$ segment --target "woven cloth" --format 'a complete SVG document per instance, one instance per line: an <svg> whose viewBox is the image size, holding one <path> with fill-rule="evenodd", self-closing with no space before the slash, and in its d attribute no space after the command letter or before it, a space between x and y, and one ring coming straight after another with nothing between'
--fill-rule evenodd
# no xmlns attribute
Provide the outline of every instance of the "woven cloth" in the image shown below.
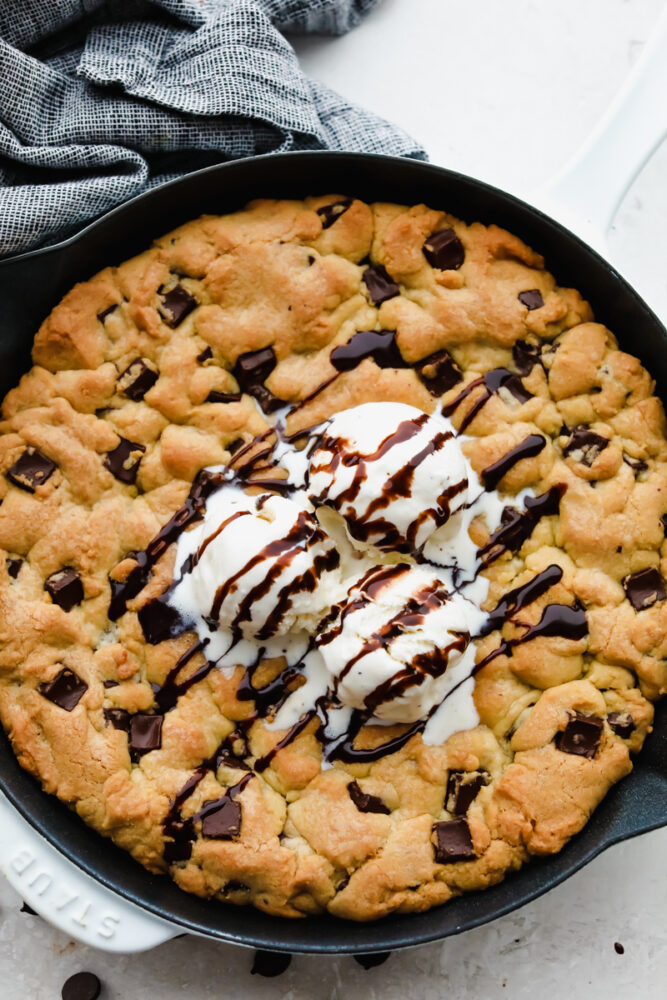
<svg viewBox="0 0 667 1000"><path fill-rule="evenodd" d="M281 32L341 34L353 27L379 0L37 0L6 0L0 9L0 255L9 255L56 241L112 207L150 187L212 163L268 152L322 148L369 151L424 158L423 149L400 129L349 102L301 72L295 53Z"/></svg>

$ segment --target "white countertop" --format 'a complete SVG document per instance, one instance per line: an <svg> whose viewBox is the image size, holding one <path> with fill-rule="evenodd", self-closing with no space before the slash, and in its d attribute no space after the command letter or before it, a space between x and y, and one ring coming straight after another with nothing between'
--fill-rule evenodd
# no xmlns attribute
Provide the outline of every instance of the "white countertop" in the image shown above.
<svg viewBox="0 0 667 1000"><path fill-rule="evenodd" d="M366 973L350 958L295 958L284 976L269 981L250 976L251 952L185 936L144 955L110 956L76 944L38 918L19 913L19 897L0 881L0 996L5 1000L57 1000L64 979L80 969L96 972L105 985L101 1000L206 1000L223 996L231 1000L345 1000L361 996L379 1000L455 997L459 1000L606 1000L611 997L663 1000L667 966L667 942L664 934L667 881L667 829L615 847L552 892L507 917L456 938L392 956L384 965ZM432 161L529 195L577 149L624 79L666 0L513 0L386 0L358 29L342 39L299 39L295 43L307 71L352 99L397 122L423 142ZM667 318L667 147L664 143L632 188L619 213L610 239L612 254L630 279L640 280L654 309ZM624 955L615 953L614 941L624 945Z"/></svg>

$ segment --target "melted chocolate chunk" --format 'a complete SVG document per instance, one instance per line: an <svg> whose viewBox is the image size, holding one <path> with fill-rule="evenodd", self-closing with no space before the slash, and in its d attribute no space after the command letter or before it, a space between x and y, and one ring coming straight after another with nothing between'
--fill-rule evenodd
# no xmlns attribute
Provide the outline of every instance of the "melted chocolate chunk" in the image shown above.
<svg viewBox="0 0 667 1000"><path fill-rule="evenodd" d="M242 390L253 396L265 413L270 413L284 405L284 401L277 398L263 384L278 363L273 348L268 347L257 351L245 353L239 356L233 370L233 374Z"/></svg>
<svg viewBox="0 0 667 1000"><path fill-rule="evenodd" d="M65 666L55 677L52 681L40 684L38 690L43 696L67 712L71 712L79 702L88 688L87 684L70 669Z"/></svg>
<svg viewBox="0 0 667 1000"><path fill-rule="evenodd" d="M380 797L364 793L356 781L352 781L347 786L348 792L352 801L360 812L369 813L390 814L390 810Z"/></svg>
<svg viewBox="0 0 667 1000"><path fill-rule="evenodd" d="M158 290L161 300L159 310L166 324L172 328L177 327L198 304L196 299L181 285L177 285L166 293L161 286Z"/></svg>
<svg viewBox="0 0 667 1000"><path fill-rule="evenodd" d="M213 403L227 403L240 402L242 399L242 393L227 393L215 390L211 390L206 398L206 402Z"/></svg>
<svg viewBox="0 0 667 1000"><path fill-rule="evenodd" d="M537 289L522 291L518 296L519 301L530 311L540 308L544 305L544 301L541 292Z"/></svg>
<svg viewBox="0 0 667 1000"><path fill-rule="evenodd" d="M367 971L382 964L387 961L391 954L391 952L377 952L369 954L353 955L354 960L363 968Z"/></svg>
<svg viewBox="0 0 667 1000"><path fill-rule="evenodd" d="M489 774L484 771L467 772L458 770L451 770L448 777L445 801L447 811L457 816L464 816L467 812L470 805L476 797L480 789L489 783Z"/></svg>
<svg viewBox="0 0 667 1000"><path fill-rule="evenodd" d="M186 626L183 622L178 612L159 597L143 606L138 612L138 616L146 641L153 645L182 634L186 630Z"/></svg>
<svg viewBox="0 0 667 1000"><path fill-rule="evenodd" d="M158 372L146 358L138 357L127 367L118 380L117 389L134 402L142 400L147 392L156 382L158 378Z"/></svg>
<svg viewBox="0 0 667 1000"><path fill-rule="evenodd" d="M212 359L213 353L211 347L207 346L197 357L196 359L198 362L203 364L205 362Z"/></svg>
<svg viewBox="0 0 667 1000"><path fill-rule="evenodd" d="M13 579L17 579L22 565L23 565L23 560L19 558L12 558L8 557L6 560L6 568L9 576Z"/></svg>
<svg viewBox="0 0 667 1000"><path fill-rule="evenodd" d="M476 854L473 845L467 821L463 817L455 820L435 822L433 828L436 835L435 858L436 862L440 864L472 860L476 858Z"/></svg>
<svg viewBox="0 0 667 1000"><path fill-rule="evenodd" d="M35 492L36 488L44 484L50 477L56 469L56 464L36 449L32 447L28 447L11 467L7 470L6 475L9 480L17 486L31 493Z"/></svg>
<svg viewBox="0 0 667 1000"><path fill-rule="evenodd" d="M114 687L119 686L119 682L117 680L109 679L102 682L105 689L109 689Z"/></svg>
<svg viewBox="0 0 667 1000"><path fill-rule="evenodd" d="M227 795L218 800L205 804L200 813L202 821L202 834L207 837L218 839L232 839L240 835L242 817L240 804Z"/></svg>
<svg viewBox="0 0 667 1000"><path fill-rule="evenodd" d="M103 708L103 714L105 721L116 729L124 731L129 733L131 716L128 711L120 708Z"/></svg>
<svg viewBox="0 0 667 1000"><path fill-rule="evenodd" d="M84 597L83 586L79 575L72 567L66 567L48 576L45 582L45 589L51 597L54 603L61 607L64 611L68 612L82 601Z"/></svg>
<svg viewBox="0 0 667 1000"><path fill-rule="evenodd" d="M541 350L539 345L534 345L524 341L517 341L514 345L512 351L513 361L518 373L523 376L528 375L536 365L541 363Z"/></svg>
<svg viewBox="0 0 667 1000"><path fill-rule="evenodd" d="M628 598L636 611L645 609L666 598L665 585L658 569L651 567L628 576L623 581L623 585Z"/></svg>
<svg viewBox="0 0 667 1000"><path fill-rule="evenodd" d="M486 373L484 377L484 382L488 391L497 394L503 389L510 393L521 405L533 398L532 394L526 390L519 376L507 369L499 368Z"/></svg>
<svg viewBox="0 0 667 1000"><path fill-rule="evenodd" d="M603 720L595 716L588 716L578 712L574 712L565 729L556 735L556 746L563 752L592 759L594 758L601 739L603 727Z"/></svg>
<svg viewBox="0 0 667 1000"><path fill-rule="evenodd" d="M285 972L291 963L292 956L288 953L283 953L261 950L257 950L255 954L251 971L252 975L258 975L269 978L278 976Z"/></svg>
<svg viewBox="0 0 667 1000"><path fill-rule="evenodd" d="M130 747L137 755L161 748L163 716L138 713L130 717Z"/></svg>
<svg viewBox="0 0 667 1000"><path fill-rule="evenodd" d="M462 243L452 228L447 228L431 234L425 242L422 249L424 255L431 266L442 270L459 269L463 264L465 257L465 251Z"/></svg>
<svg viewBox="0 0 667 1000"><path fill-rule="evenodd" d="M563 457L571 457L587 467L591 467L599 455L610 443L608 439L592 431L583 424L574 429L569 441L563 448Z"/></svg>
<svg viewBox="0 0 667 1000"><path fill-rule="evenodd" d="M631 714L625 710L621 712L610 712L607 716L607 721L612 731L622 738L626 739L630 737L636 728L636 724Z"/></svg>
<svg viewBox="0 0 667 1000"><path fill-rule="evenodd" d="M325 230L334 224L340 216L349 209L352 204L352 199L345 199L320 207L316 211L322 221L322 229Z"/></svg>
<svg viewBox="0 0 667 1000"><path fill-rule="evenodd" d="M623 455L623 460L633 471L637 476L648 469L648 463L643 460L631 457L624 452Z"/></svg>
<svg viewBox="0 0 667 1000"><path fill-rule="evenodd" d="M435 396L441 396L462 380L462 372L448 351L443 349L417 362L413 366L419 378L430 393Z"/></svg>
<svg viewBox="0 0 667 1000"><path fill-rule="evenodd" d="M363 360L367 358L372 358L378 367L383 369L392 368L404 368L409 367L402 357L395 341L396 331L388 330L381 331L359 331L354 334L350 341L333 349L330 356L330 360L334 368L340 372L352 370Z"/></svg>
<svg viewBox="0 0 667 1000"><path fill-rule="evenodd" d="M103 464L118 481L128 484L135 484L141 458L146 449L144 445L132 442L121 437L119 445L105 456Z"/></svg>
<svg viewBox="0 0 667 1000"><path fill-rule="evenodd" d="M363 279L373 304L377 306L399 295L400 291L399 287L393 280L382 265L378 264L367 267L363 274Z"/></svg>
<svg viewBox="0 0 667 1000"><path fill-rule="evenodd" d="M98 977L92 973L88 972L79 972L67 979L62 988L61 994L62 1000L98 1000L101 990L101 983Z"/></svg>
<svg viewBox="0 0 667 1000"><path fill-rule="evenodd" d="M495 489L506 474L520 461L526 458L533 457L540 453L546 445L546 438L538 434L531 434L522 442L513 448L500 459L482 471L481 478L487 491Z"/></svg>
<svg viewBox="0 0 667 1000"><path fill-rule="evenodd" d="M104 323L105 319L116 309L118 304L116 303L111 305L101 312L97 314L97 317L100 322Z"/></svg>

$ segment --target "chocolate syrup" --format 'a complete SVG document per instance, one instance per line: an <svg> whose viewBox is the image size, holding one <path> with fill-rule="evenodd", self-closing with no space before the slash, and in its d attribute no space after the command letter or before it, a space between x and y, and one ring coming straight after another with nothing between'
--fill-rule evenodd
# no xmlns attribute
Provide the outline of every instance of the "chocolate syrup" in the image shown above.
<svg viewBox="0 0 667 1000"><path fill-rule="evenodd" d="M518 551L531 534L542 517L556 515L559 511L560 501L567 488L565 484L556 484L543 494L536 497L528 497L525 501L525 508L523 512L507 506L503 512L501 526L490 537L487 543L479 549L482 569L487 567L506 551Z"/></svg>
<svg viewBox="0 0 667 1000"><path fill-rule="evenodd" d="M546 438L538 434L531 434L522 442L513 448L500 459L483 470L481 476L487 491L494 490L506 474L521 460L538 455L544 448L546 444Z"/></svg>
<svg viewBox="0 0 667 1000"><path fill-rule="evenodd" d="M501 627L512 615L539 598L562 579L563 573L561 567L552 564L525 584L506 593L494 609L489 613L487 621L479 635L483 636Z"/></svg>
<svg viewBox="0 0 667 1000"><path fill-rule="evenodd" d="M524 387L519 376L515 373L505 368L497 368L470 382L464 387L455 399L442 407L442 414L447 417L451 417L458 408L471 394L476 388L483 387L483 391L470 408L463 419L459 427L459 434L463 434L491 397L503 387L509 391L521 405L533 397Z"/></svg>

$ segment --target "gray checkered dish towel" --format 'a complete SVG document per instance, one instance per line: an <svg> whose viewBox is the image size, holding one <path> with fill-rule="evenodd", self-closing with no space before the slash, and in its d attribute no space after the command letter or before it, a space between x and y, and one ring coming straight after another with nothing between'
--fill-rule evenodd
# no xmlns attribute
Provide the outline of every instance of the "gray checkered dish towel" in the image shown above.
<svg viewBox="0 0 667 1000"><path fill-rule="evenodd" d="M366 151L426 158L419 145L401 130L350 103L301 73L295 53L280 32L341 34L353 27L379 0L51 0L0 0L0 255L8 256L57 241L112 207L150 187L203 166L260 153L322 148Z"/></svg>

